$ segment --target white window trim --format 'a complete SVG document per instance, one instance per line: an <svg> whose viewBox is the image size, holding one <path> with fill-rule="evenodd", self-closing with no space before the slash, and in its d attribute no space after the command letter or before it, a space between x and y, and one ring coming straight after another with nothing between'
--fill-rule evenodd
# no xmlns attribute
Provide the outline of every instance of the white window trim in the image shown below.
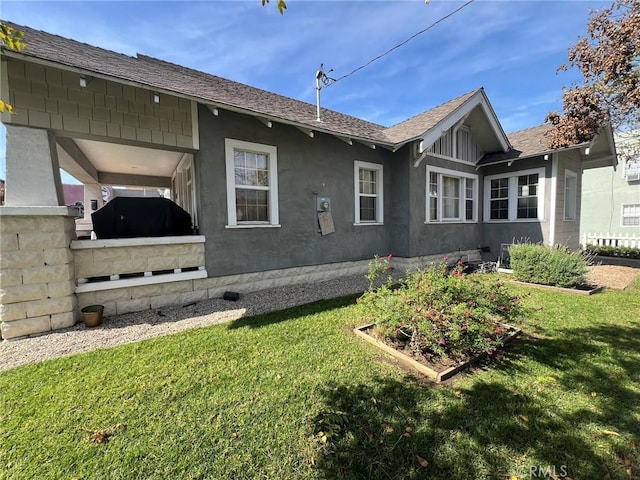
<svg viewBox="0 0 640 480"><path fill-rule="evenodd" d="M238 140L225 138L225 153L226 171L228 223L226 228L250 228L279 227L278 191L277 172L277 147L273 146ZM234 161L234 149L264 154L268 155L269 181L269 198L269 222L238 222L236 211L236 191Z"/></svg>
<svg viewBox="0 0 640 480"><path fill-rule="evenodd" d="M564 204L563 221L576 221L577 217L577 199L578 179L578 174L565 168L564 177ZM575 179L575 189L573 193L573 200L572 198L574 212L573 213L573 217L567 217L567 206L568 202L567 191L567 178L571 178Z"/></svg>
<svg viewBox="0 0 640 480"><path fill-rule="evenodd" d="M354 210L355 226L370 225L383 225L384 219L384 196L383 165L368 162L354 161ZM359 173L360 169L374 170L377 172L376 179L376 189L378 193L376 195L376 221L360 221L360 204Z"/></svg>
<svg viewBox="0 0 640 480"><path fill-rule="evenodd" d="M625 206L628 207L637 206L635 205L640 205L640 203L624 203L626 204L621 204L620 215L620 224L621 228L639 228L639 226L637 225L624 225L624 218L625 218L624 214L624 210Z"/></svg>
<svg viewBox="0 0 640 480"><path fill-rule="evenodd" d="M484 186L483 217L485 223L508 223L515 222L522 223L539 222L544 221L545 197L545 167L531 169L511 172L491 175L484 177ZM517 218L517 177L532 174L538 174L538 214L537 218L533 218L521 219ZM500 178L508 178L509 192L509 213L507 219L490 219L490 187L491 181Z"/></svg>
<svg viewBox="0 0 640 480"><path fill-rule="evenodd" d="M445 223L449 224L458 223L478 223L478 175L465 172L427 165L426 170L426 184L425 207L425 224L438 223ZM474 180L473 193L472 199L474 204L473 211L473 217L470 221L466 219L466 182L460 181L460 192L459 209L461 217L457 219L442 219L442 212L443 204L441 195L442 191L442 175L461 179L470 179ZM430 173L438 173L438 216L439 220L430 220Z"/></svg>

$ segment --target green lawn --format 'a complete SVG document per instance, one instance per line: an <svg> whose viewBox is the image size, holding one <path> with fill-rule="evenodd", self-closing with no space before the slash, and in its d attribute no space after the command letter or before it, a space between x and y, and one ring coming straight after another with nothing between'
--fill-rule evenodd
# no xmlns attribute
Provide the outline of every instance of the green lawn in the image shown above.
<svg viewBox="0 0 640 480"><path fill-rule="evenodd" d="M527 334L511 344L497 363L482 366L451 383L440 387L400 370L374 348L353 335L350 328L360 323L354 298L339 299L170 336L0 372L0 478L13 479L332 479L336 478L389 479L433 478L454 479L534 478L552 474L575 479L640 478L640 283L639 279L627 292L607 292L588 297L517 287L528 305L544 308L523 326ZM105 443L89 442L90 431L102 430L123 423Z"/></svg>

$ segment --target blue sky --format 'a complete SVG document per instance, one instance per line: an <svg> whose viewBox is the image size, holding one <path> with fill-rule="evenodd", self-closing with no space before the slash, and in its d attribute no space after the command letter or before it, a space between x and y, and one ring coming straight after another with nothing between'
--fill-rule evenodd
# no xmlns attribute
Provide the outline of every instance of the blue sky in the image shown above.
<svg viewBox="0 0 640 480"><path fill-rule="evenodd" d="M288 0L289 7L284 15L278 14L275 3L262 7L259 0L225 1L72 1L21 1L2 0L0 16L4 19L130 55L140 53L173 62L311 103L315 102L315 74L321 63L338 79L459 7L465 2L432 0L428 5L421 0L392 1L388 0L317 1ZM370 66L322 90L322 105L328 108L389 126L483 85L506 133L541 124L548 111L561 108L562 86L580 80L578 71L557 72L558 66L567 60L567 49L585 32L590 10L606 8L611 2L569 1L477 0L456 14ZM0 145L0 178L5 174L5 141L2 127Z"/></svg>

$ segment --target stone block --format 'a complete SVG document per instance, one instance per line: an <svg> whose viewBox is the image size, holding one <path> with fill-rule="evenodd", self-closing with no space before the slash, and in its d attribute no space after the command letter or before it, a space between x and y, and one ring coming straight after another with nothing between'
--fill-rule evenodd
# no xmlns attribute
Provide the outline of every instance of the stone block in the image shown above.
<svg viewBox="0 0 640 480"><path fill-rule="evenodd" d="M43 266L44 264L44 256L43 251L25 250L24 251L4 252L0 252L0 265L6 269L16 269Z"/></svg>
<svg viewBox="0 0 640 480"><path fill-rule="evenodd" d="M60 282L72 280L74 277L74 273L72 265L68 264L63 265L58 265L35 267L27 268L22 270L23 284L28 285L36 284Z"/></svg>
<svg viewBox="0 0 640 480"><path fill-rule="evenodd" d="M171 255L159 257L151 257L147 259L147 271L154 271L178 268L179 261L179 257Z"/></svg>
<svg viewBox="0 0 640 480"><path fill-rule="evenodd" d="M182 303L183 305L206 300L208 299L208 290L199 290L198 291L194 291L182 293L181 296Z"/></svg>
<svg viewBox="0 0 640 480"><path fill-rule="evenodd" d="M153 297L150 298L151 304L151 308L154 309L169 306L173 306L182 305L182 299L180 294L170 294L166 295L162 295Z"/></svg>
<svg viewBox="0 0 640 480"><path fill-rule="evenodd" d="M38 226L37 217L25 216L14 216L9 217L3 217L0 223L0 233L12 233L35 232L39 232Z"/></svg>
<svg viewBox="0 0 640 480"><path fill-rule="evenodd" d="M207 290L216 287L219 283L217 278L205 278L201 279L193 279L193 287L194 291L201 290Z"/></svg>
<svg viewBox="0 0 640 480"><path fill-rule="evenodd" d="M131 259L131 255L132 249L127 247L115 247L113 248L107 248L93 249L93 262L97 263L107 261L121 260L125 260L129 261Z"/></svg>
<svg viewBox="0 0 640 480"><path fill-rule="evenodd" d="M76 286L74 280L63 281L53 282L47 283L47 294L49 298L60 298L72 295L74 294Z"/></svg>
<svg viewBox="0 0 640 480"><path fill-rule="evenodd" d="M0 269L0 288L3 288L22 284L22 273L21 269Z"/></svg>
<svg viewBox="0 0 640 480"><path fill-rule="evenodd" d="M72 251L68 248L57 248L49 249L44 251L44 263L47 265L63 265L68 264L73 262L74 258Z"/></svg>
<svg viewBox="0 0 640 480"><path fill-rule="evenodd" d="M86 306L98 304L96 292L84 292L76 294L77 302L79 308L82 308Z"/></svg>
<svg viewBox="0 0 640 480"><path fill-rule="evenodd" d="M5 252L17 251L19 249L18 244L18 235L15 233L0 233L0 251Z"/></svg>
<svg viewBox="0 0 640 480"><path fill-rule="evenodd" d="M117 313L116 302L103 302L99 304L104 306L103 316L109 316L116 315Z"/></svg>
<svg viewBox="0 0 640 480"><path fill-rule="evenodd" d="M113 274L132 273L145 272L147 268L147 264L146 259L143 258L141 259L117 260L113 261Z"/></svg>
<svg viewBox="0 0 640 480"><path fill-rule="evenodd" d="M5 304L32 301L38 301L47 297L47 289L45 284L40 284L38 285L21 285L11 286L0 289L0 303Z"/></svg>
<svg viewBox="0 0 640 480"><path fill-rule="evenodd" d="M8 322L1 322L0 327L3 338L8 339L26 336L33 334L46 332L51 330L50 316L45 316L30 318Z"/></svg>
<svg viewBox="0 0 640 480"><path fill-rule="evenodd" d="M138 298L132 300L116 302L116 310L117 314L141 311L147 310L151 308L151 303L149 298Z"/></svg>
<svg viewBox="0 0 640 480"><path fill-rule="evenodd" d="M113 302L131 300L132 298L131 292L129 288L115 288L117 289L103 290L96 292L96 303L103 304L109 302Z"/></svg>
<svg viewBox="0 0 640 480"><path fill-rule="evenodd" d="M45 315L51 315L57 313L63 313L73 311L75 306L74 297L70 296L65 297L32 301L26 303L27 317L35 317Z"/></svg>
<svg viewBox="0 0 640 480"><path fill-rule="evenodd" d="M71 327L76 323L77 319L77 315L75 311L71 311L73 312L68 312L55 314L51 315L51 329L53 330Z"/></svg>
<svg viewBox="0 0 640 480"><path fill-rule="evenodd" d="M45 250L51 248L63 248L69 246L70 242L66 233L62 231L57 232L41 233L19 233L18 236L19 246L21 251L30 250L36 250L34 251Z"/></svg>
<svg viewBox="0 0 640 480"><path fill-rule="evenodd" d="M179 268L195 267L202 266L205 264L204 254L196 254L192 255L180 255L178 264Z"/></svg>
<svg viewBox="0 0 640 480"><path fill-rule="evenodd" d="M7 322L26 318L26 303L20 302L21 303L4 304L0 304L0 322Z"/></svg>

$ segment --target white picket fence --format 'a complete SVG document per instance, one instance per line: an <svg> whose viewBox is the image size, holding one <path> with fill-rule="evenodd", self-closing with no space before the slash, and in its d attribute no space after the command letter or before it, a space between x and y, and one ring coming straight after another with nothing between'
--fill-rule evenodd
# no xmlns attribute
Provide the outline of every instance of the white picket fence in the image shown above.
<svg viewBox="0 0 640 480"><path fill-rule="evenodd" d="M581 245L585 246L588 245L607 246L640 248L640 237L638 236L628 234L626 235L622 234L602 233L583 233L581 237Z"/></svg>

